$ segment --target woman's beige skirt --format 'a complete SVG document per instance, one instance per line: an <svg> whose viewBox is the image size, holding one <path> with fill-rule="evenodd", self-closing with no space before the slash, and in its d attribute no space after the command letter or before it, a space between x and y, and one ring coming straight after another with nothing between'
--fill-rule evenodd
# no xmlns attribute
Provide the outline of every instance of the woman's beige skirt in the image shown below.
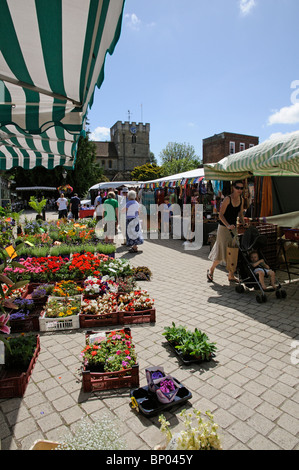
<svg viewBox="0 0 299 470"><path fill-rule="evenodd" d="M235 245L234 240L231 235L231 232L225 227L219 224L218 228L216 241L208 257L212 262L217 261L226 263L227 251L227 247L231 247ZM234 235L237 234L233 231Z"/></svg>

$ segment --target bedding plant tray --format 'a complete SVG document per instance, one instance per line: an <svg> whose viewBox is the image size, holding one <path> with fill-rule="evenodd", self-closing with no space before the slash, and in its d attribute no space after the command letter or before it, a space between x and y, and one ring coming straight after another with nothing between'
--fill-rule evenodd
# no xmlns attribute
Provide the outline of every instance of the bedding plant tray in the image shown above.
<svg viewBox="0 0 299 470"><path fill-rule="evenodd" d="M211 343L207 335L196 328L193 332L187 329L183 326L176 326L173 322L171 327L165 327L163 335L166 339L169 346L185 365L188 365L194 363L198 363L209 362L216 356L215 353L217 349L216 343Z"/></svg>
<svg viewBox="0 0 299 470"><path fill-rule="evenodd" d="M136 409L139 412L148 417L154 416L163 412L175 406L179 406L183 404L192 398L192 393L181 383L176 379L174 379L177 383L179 385L179 389L173 401L169 403L165 404L161 403L158 399L155 393L151 392L148 386L141 387L130 391L131 403L131 407Z"/></svg>
<svg viewBox="0 0 299 470"><path fill-rule="evenodd" d="M21 335L18 337L13 337L9 340L12 352L12 354L6 353L5 363L0 370L0 398L13 398L22 397L26 390L29 381L40 351L40 339L39 335L31 335Z"/></svg>
<svg viewBox="0 0 299 470"><path fill-rule="evenodd" d="M121 293L118 297L119 324L123 325L128 324L148 323L152 323L156 321L156 310L154 306L154 300L149 297L147 290L136 290L126 293Z"/></svg>
<svg viewBox="0 0 299 470"><path fill-rule="evenodd" d="M104 333L91 331L86 332L86 345L81 354L83 358L82 375L83 391L88 392L125 388L134 388L139 387L139 368L135 351L135 347L132 341L131 331L128 327L120 330L108 331Z"/></svg>
<svg viewBox="0 0 299 470"><path fill-rule="evenodd" d="M81 304L81 308L79 316L80 328L90 328L106 326L113 326L119 324L119 321L117 307L117 295L108 292L101 296L98 296L94 299L82 295Z"/></svg>

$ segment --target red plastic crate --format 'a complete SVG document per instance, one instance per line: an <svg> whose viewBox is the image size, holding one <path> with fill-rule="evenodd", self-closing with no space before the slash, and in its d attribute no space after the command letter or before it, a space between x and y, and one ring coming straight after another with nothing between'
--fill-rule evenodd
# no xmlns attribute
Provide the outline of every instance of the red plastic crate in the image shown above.
<svg viewBox="0 0 299 470"><path fill-rule="evenodd" d="M156 322L156 309L155 308L151 309L142 311L120 311L118 312L119 322L120 325L131 324L152 323Z"/></svg>
<svg viewBox="0 0 299 470"><path fill-rule="evenodd" d="M137 364L130 369L120 371L110 372L92 372L86 369L86 366L83 366L82 371L82 378L83 388L84 392L91 392L96 391L116 389L123 388L139 388L139 365ZM86 334L86 341L90 335L97 333L89 330ZM131 336L131 330L128 328L123 328L124 331ZM107 335L111 333L111 330L105 333Z"/></svg>
<svg viewBox="0 0 299 470"><path fill-rule="evenodd" d="M37 334L37 345L34 354L26 372L20 372L13 370L7 370L3 368L0 374L0 398L10 398L21 397L24 395L34 367L38 357L40 350L40 338Z"/></svg>

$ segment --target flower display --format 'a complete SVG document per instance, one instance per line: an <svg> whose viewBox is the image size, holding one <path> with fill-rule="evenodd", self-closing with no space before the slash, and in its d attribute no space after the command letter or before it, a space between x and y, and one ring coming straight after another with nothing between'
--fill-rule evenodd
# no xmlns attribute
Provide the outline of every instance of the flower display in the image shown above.
<svg viewBox="0 0 299 470"><path fill-rule="evenodd" d="M51 295L55 297L69 297L79 295L83 292L83 288L81 287L75 282L71 280L63 280L61 281L56 283L54 287Z"/></svg>
<svg viewBox="0 0 299 470"><path fill-rule="evenodd" d="M118 287L116 283L111 280L104 280L96 277L90 276L88 278L84 280L84 284L83 291L84 296L98 295L102 295L108 291L116 293L118 289Z"/></svg>
<svg viewBox="0 0 299 470"><path fill-rule="evenodd" d="M110 259L107 257L108 259L102 263L100 271L101 271L102 276L107 276L111 279L118 282L119 278L123 279L133 275L133 270L128 261L123 259Z"/></svg>
<svg viewBox="0 0 299 470"><path fill-rule="evenodd" d="M18 310L10 314L10 320L22 320L26 318L32 311L34 307L34 302L32 299L20 298L16 298L13 302L18 308Z"/></svg>
<svg viewBox="0 0 299 470"><path fill-rule="evenodd" d="M106 340L92 343L94 344L89 344L89 342L81 353L81 356L85 367L90 369L98 369L103 371L110 372L131 369L136 363L137 359L134 346L131 335L124 330L119 330L117 331L113 331L106 335Z"/></svg>
<svg viewBox="0 0 299 470"><path fill-rule="evenodd" d="M67 299L59 300L52 297L48 302L45 316L48 318L62 318L80 314L81 300L79 299L65 298Z"/></svg>
<svg viewBox="0 0 299 470"><path fill-rule="evenodd" d="M152 309L154 305L154 300L150 298L148 292L145 290L141 290L139 291L132 291L132 292L120 295L118 300L119 304L118 307L120 311L140 311Z"/></svg>
<svg viewBox="0 0 299 470"><path fill-rule="evenodd" d="M117 311L117 296L113 293L108 292L102 296L100 296L96 299L84 299L81 306L81 313L87 315L103 315L112 313Z"/></svg>
<svg viewBox="0 0 299 470"><path fill-rule="evenodd" d="M10 334L10 328L7 324L11 316L3 314L0 316L0 332L6 334Z"/></svg>
<svg viewBox="0 0 299 470"><path fill-rule="evenodd" d="M166 435L167 446L166 449L173 450L221 450L222 448L219 436L217 432L218 428L218 425L214 423L213 415L208 410L205 414L207 419L203 419L199 410L195 409L193 411L197 423L192 423L192 413L188 413L185 409L179 414L183 418L184 426L184 430L173 436L169 428L170 423L165 418L162 414L159 418L161 425L160 431Z"/></svg>

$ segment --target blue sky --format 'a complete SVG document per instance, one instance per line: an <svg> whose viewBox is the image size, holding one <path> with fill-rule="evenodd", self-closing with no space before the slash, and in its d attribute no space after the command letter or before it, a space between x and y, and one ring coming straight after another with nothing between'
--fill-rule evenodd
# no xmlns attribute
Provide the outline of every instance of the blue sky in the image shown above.
<svg viewBox="0 0 299 470"><path fill-rule="evenodd" d="M277 133L288 133L299 129L299 78L298 57L299 31L298 26L299 0L126 0L121 37L112 56L107 56L105 68L105 79L101 89L96 91L93 105L88 114L89 128L93 140L110 140L109 129L118 120L127 121L130 111L131 121L151 123L150 146L158 161L160 152L171 142L187 143L193 145L198 156L202 157L202 140L220 132L233 132L258 136L261 143Z"/></svg>

